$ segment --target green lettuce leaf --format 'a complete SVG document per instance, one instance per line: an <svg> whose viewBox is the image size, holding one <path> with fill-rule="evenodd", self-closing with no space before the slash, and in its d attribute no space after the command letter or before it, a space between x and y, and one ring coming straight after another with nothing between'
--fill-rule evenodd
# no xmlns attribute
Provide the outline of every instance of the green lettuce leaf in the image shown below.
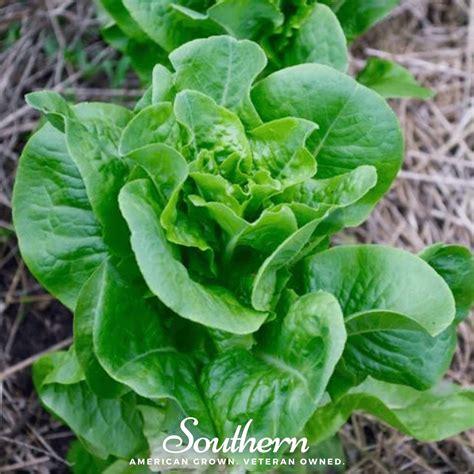
<svg viewBox="0 0 474 474"><path fill-rule="evenodd" d="M191 279L186 268L176 257L176 251L167 241L159 220L161 211L149 182L145 181L135 181L126 185L121 192L120 201L121 209L129 225L132 235L132 245L141 271L148 285L164 304L181 316L201 324L237 334L246 334L256 331L265 321L267 314L244 307L228 290L216 285L205 286ZM181 297L186 293L186 298Z"/></svg>
<svg viewBox="0 0 474 474"><path fill-rule="evenodd" d="M420 257L423 259L445 280L452 292L455 300L456 312L455 322L459 323L468 316L470 310L474 303L474 257L468 248L458 245L448 245L439 243L428 247L420 253Z"/></svg>
<svg viewBox="0 0 474 474"><path fill-rule="evenodd" d="M208 19L207 16L198 14L194 15L187 14L186 9L180 9L179 6L188 7L201 6L199 1L190 2L163 0L159 0L152 2L145 0L123 0L124 5L134 19L141 27L151 39L166 51L171 51L182 44L197 37L205 37L222 32L218 25Z"/></svg>
<svg viewBox="0 0 474 474"><path fill-rule="evenodd" d="M387 382L400 383L422 389L432 386L447 369L455 347L455 331L450 327L454 317L454 299L447 285L435 271L421 259L406 252L382 246L337 246L305 260L302 271L304 291L324 290L334 294L340 303L346 320L348 339L345 351L339 367L341 374L359 381L368 375Z"/></svg>
<svg viewBox="0 0 474 474"><path fill-rule="evenodd" d="M237 113L248 123L255 126L261 123L249 98L250 87L252 83L266 65L267 61L263 50L256 44L247 40L238 41L228 36L218 36L203 40L199 39L190 42L173 51L170 56L170 60L176 72L175 84L178 90L191 89L199 91L214 99L217 104Z"/></svg>
<svg viewBox="0 0 474 474"><path fill-rule="evenodd" d="M317 3L301 24L286 47L283 52L283 65L290 66L306 63L317 63L327 65L346 73L348 65L348 54L345 36L340 24L334 13L325 5Z"/></svg>
<svg viewBox="0 0 474 474"><path fill-rule="evenodd" d="M36 389L44 406L59 419L68 425L94 455L104 459L111 455L124 458L129 457L145 448L146 442L142 432L142 420L136 408L135 394L130 393L119 399L105 399L97 397L88 387L74 354L72 351L48 354L37 361L33 367L33 377Z"/></svg>
<svg viewBox="0 0 474 474"><path fill-rule="evenodd" d="M269 0L223 0L216 3L208 9L208 14L210 18L223 27L228 34L238 39L254 39L266 33L269 29L273 29L281 25L284 20L284 16L275 1Z"/></svg>
<svg viewBox="0 0 474 474"><path fill-rule="evenodd" d="M357 76L357 80L365 86L375 91L386 98L391 98L412 97L422 99L430 99L434 94L432 90L428 88L420 86L410 71L398 64L392 61L376 58L369 58L365 67Z"/></svg>
<svg viewBox="0 0 474 474"><path fill-rule="evenodd" d="M383 19L399 2L398 0L322 0L321 3L325 3L334 10L343 28L348 40L352 41L366 31L372 26Z"/></svg>
<svg viewBox="0 0 474 474"><path fill-rule="evenodd" d="M403 141L396 117L382 98L372 91L358 84L353 79L326 66L312 64L297 66L278 71L257 84L252 91L252 99L258 112L264 121L268 121L289 116L304 118L318 124L319 128L313 132L308 147L315 157L318 164L317 178L325 179L345 173L362 165L376 166L378 176L377 185L359 202L345 211L345 218L349 225L357 225L364 220L376 203L387 190L395 177L401 165L403 153Z"/></svg>
<svg viewBox="0 0 474 474"><path fill-rule="evenodd" d="M31 137L22 154L17 173L13 196L13 218L23 259L34 276L55 296L65 305L73 309L82 286L107 255L107 248L102 238L102 229L93 212L86 193L86 188L79 172L67 149L64 135L50 124L46 124Z"/></svg>
<svg viewBox="0 0 474 474"><path fill-rule="evenodd" d="M330 402L318 408L305 428L305 434L311 442L319 442L332 436L346 421L353 412L361 411L375 416L401 432L422 441L431 442L447 438L474 427L474 390L464 389L459 386L445 382L428 391L418 391L406 386L391 384L374 380L369 378L361 385L352 389L345 395L335 402Z"/></svg>
<svg viewBox="0 0 474 474"><path fill-rule="evenodd" d="M303 296L294 302L283 319L272 324L264 335L258 352L253 353L240 349L229 350L213 361L205 370L201 378L204 392L210 402L210 409L221 437L230 436L238 424L245 425L249 419L254 420L248 435L258 438L295 436L300 432L316 408L343 349L346 335L341 310L335 298L327 293L319 292Z"/></svg>
<svg viewBox="0 0 474 474"><path fill-rule="evenodd" d="M95 291L97 295L96 316L93 330L94 348L98 359L110 376L133 389L140 396L154 400L169 398L176 401L188 416L193 416L199 419L203 431L212 435L213 429L205 403L202 398L197 383L197 369L190 357L176 348L170 335L170 331L166 331L165 310L145 299L143 289L126 281L117 269L109 262L105 262L94 275ZM127 298L121 298L126 293Z"/></svg>

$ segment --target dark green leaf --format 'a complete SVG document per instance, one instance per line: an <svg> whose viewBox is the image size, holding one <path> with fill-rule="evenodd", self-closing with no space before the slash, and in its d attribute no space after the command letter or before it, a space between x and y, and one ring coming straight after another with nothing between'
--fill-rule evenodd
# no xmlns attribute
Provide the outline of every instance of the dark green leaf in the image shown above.
<svg viewBox="0 0 474 474"><path fill-rule="evenodd" d="M322 2L330 6L335 12L340 22L349 41L352 41L362 34L372 26L383 19L399 2L396 0L322 0Z"/></svg>
<svg viewBox="0 0 474 474"><path fill-rule="evenodd" d="M13 197L13 217L23 259L32 273L54 296L71 309L75 307L79 292L84 283L105 258L107 251L101 236L101 229L93 213L88 199L83 181L67 150L64 135L49 124L48 123L32 136L24 150L19 164Z"/></svg>
<svg viewBox="0 0 474 474"><path fill-rule="evenodd" d="M458 245L447 245L439 243L426 248L420 253L420 257L424 259L447 283L453 294L456 306L456 315L455 322L458 323L468 316L470 309L474 303L474 257L468 248Z"/></svg>
<svg viewBox="0 0 474 474"><path fill-rule="evenodd" d="M283 61L285 66L291 66L304 63L317 63L327 65L343 72L347 71L348 63L348 55L346 41L344 33L338 20L332 11L326 6L318 3L313 7L312 11L305 19L298 28L289 44L285 49L283 55Z"/></svg>

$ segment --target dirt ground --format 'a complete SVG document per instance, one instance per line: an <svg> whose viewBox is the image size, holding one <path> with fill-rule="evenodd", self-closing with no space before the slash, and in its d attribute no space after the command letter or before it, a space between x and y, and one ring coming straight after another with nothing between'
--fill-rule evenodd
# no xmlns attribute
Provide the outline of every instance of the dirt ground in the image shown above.
<svg viewBox="0 0 474 474"><path fill-rule="evenodd" d="M32 388L30 366L40 353L54 346L65 347L70 343L72 315L60 304L51 298L31 276L21 261L11 222L11 194L18 157L27 138L37 124L38 115L23 102L24 93L45 88L58 90L74 100L100 100L132 103L141 93L140 86L125 60L100 40L92 2L85 0L0 0L0 376L3 380L0 389L0 473L67 473L65 454L72 435L67 429L49 416L40 406ZM406 0L385 21L363 37L352 48L354 69L360 68L367 56L389 57L410 68L421 82L437 91L435 99L426 102L402 100L392 102L405 132L407 149L405 164L396 184L365 225L337 237L337 242L372 242L388 244L415 251L436 241L457 242L473 247L474 225L474 34L474 4L464 0ZM354 415L341 434L349 465L348 473L474 473L474 432L468 432L439 443L418 443L363 415ZM474 331L472 319L459 327L459 345L448 377L463 385L474 384Z"/></svg>

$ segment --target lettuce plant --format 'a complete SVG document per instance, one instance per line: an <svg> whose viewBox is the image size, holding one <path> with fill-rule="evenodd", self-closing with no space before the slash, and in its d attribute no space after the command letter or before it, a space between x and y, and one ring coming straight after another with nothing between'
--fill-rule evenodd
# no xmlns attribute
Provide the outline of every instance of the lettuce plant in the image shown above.
<svg viewBox="0 0 474 474"><path fill-rule="evenodd" d="M296 1L286 0L248 0L194 1L100 0L104 18L102 32L104 39L130 58L133 67L146 83L150 79L152 68L159 62L168 67L168 53L190 40L222 34L227 34L239 39L249 39L259 43L270 60L265 72L304 63L316 63L328 65L345 72L348 66L347 41L351 42L383 18L398 4L398 0L327 0L320 2L313 0ZM418 85L411 73L403 67L391 61L372 58L357 78L365 85L375 90L385 97L414 97L425 99L432 95L431 91Z"/></svg>
<svg viewBox="0 0 474 474"><path fill-rule="evenodd" d="M34 381L43 405L73 429L88 455L101 470L147 452L159 456L164 433L175 433L181 420L191 415L199 421L196 431L200 436L226 438L252 418L251 435L257 438L305 436L315 444L333 436L354 410L365 410L408 435L427 441L445 438L474 426L474 391L440 380L450 364L456 345L456 325L465 318L474 298L474 268L471 253L461 246L436 244L418 256L399 249L376 245L330 246L330 238L336 231L362 223L393 182L402 162L403 141L396 117L382 97L336 69L318 63L288 67L256 81L268 62L262 49L254 42L219 36L191 41L173 51L169 58L172 69L155 66L152 85L133 111L113 104L89 103L71 105L53 91L28 94L27 103L44 113L48 121L31 137L21 156L13 198L14 221L23 258L34 276L74 313L74 344L69 351L47 355L34 366Z"/></svg>

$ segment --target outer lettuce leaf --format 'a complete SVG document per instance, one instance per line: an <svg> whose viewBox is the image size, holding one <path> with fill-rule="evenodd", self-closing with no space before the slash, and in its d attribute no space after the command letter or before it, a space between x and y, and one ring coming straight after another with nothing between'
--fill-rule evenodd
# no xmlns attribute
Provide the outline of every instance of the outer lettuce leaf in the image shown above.
<svg viewBox="0 0 474 474"><path fill-rule="evenodd" d="M89 451L86 450L79 440L74 440L69 447L67 455L67 460L70 465L69 468L73 474L90 474L91 472L102 473L110 465L111 461L102 459L92 455Z"/></svg>
<svg viewBox="0 0 474 474"><path fill-rule="evenodd" d="M311 64L288 68L275 73L258 83L252 90L252 99L258 112L265 122L288 116L299 117L315 122L320 126L312 135L308 147L316 158L318 165L317 180L339 175L362 165L371 165L377 168L378 181L376 186L360 202L344 211L346 222L350 225L357 225L365 219L375 204L388 189L400 168L403 152L403 141L396 117L384 100L349 77L326 66Z"/></svg>
<svg viewBox="0 0 474 474"><path fill-rule="evenodd" d="M447 369L455 346L455 333L449 328L454 318L454 300L447 284L423 260L404 251L380 246L360 246L336 247L305 260L303 269L304 291L326 290L335 295L340 303L348 326L348 341L339 369L341 374L359 381L368 375L381 380L409 385L424 389L434 384ZM339 391L337 385L334 390Z"/></svg>
<svg viewBox="0 0 474 474"><path fill-rule="evenodd" d="M46 112L60 130L65 132L68 151L80 172L94 213L101 224L103 237L105 242L111 251L120 255L129 253L127 227L118 209L117 198L118 192L128 177L130 170L127 162L121 159L118 149L118 143L123 129L131 118L132 114L129 110L112 104L98 103L84 103L71 108L58 93L48 92L30 93L28 99L30 104Z"/></svg>
<svg viewBox="0 0 474 474"><path fill-rule="evenodd" d="M127 388L110 377L99 362L94 350L93 339L93 332L95 323L99 313L102 309L102 301L101 294L98 283L105 261L99 267L87 281L82 288L80 293L74 314L74 338L75 350L78 361L83 371L87 383L91 390L98 396L104 398L114 398L118 397L126 392Z"/></svg>
<svg viewBox="0 0 474 474"><path fill-rule="evenodd" d="M353 412L362 411L373 415L405 434L419 440L427 442L442 440L474 427L474 391L445 382L428 391L421 392L408 387L381 382L370 378L361 385L352 389L336 402L330 402L317 409L305 429L305 434L311 442L319 442L330 437L337 432Z"/></svg>
<svg viewBox="0 0 474 474"><path fill-rule="evenodd" d="M146 444L142 431L142 421L136 408L135 395L130 393L119 399L103 399L98 397L88 388L73 352L59 352L44 356L34 365L33 376L36 389L44 406L56 416L69 426L93 454L103 459L110 455L126 458L145 448Z"/></svg>
<svg viewBox="0 0 474 474"><path fill-rule="evenodd" d="M228 34L238 39L255 39L282 24L284 20L284 16L278 7L277 3L271 0L223 0L216 3L208 9L208 14L210 18L223 27Z"/></svg>
<svg viewBox="0 0 474 474"><path fill-rule="evenodd" d="M300 432L315 409L344 347L345 333L342 314L335 298L327 293L319 292L301 297L291 305L287 314L281 321L273 323L266 333L258 351L253 353L240 349L228 351L210 363L202 376L203 389L210 403L210 409L221 437L230 436L238 424L245 425L250 418L254 421L249 435L258 438L295 436Z"/></svg>
<svg viewBox="0 0 474 474"><path fill-rule="evenodd" d="M153 69L152 76L152 103L157 104L161 102L165 102L172 101L175 95L174 82L174 75L167 68L160 64L156 64Z"/></svg>
<svg viewBox="0 0 474 474"><path fill-rule="evenodd" d="M89 290L97 294L96 316L93 330L94 348L100 363L113 378L129 386L134 392L143 397L158 400L168 398L175 400L183 409L187 416L193 416L199 419L203 431L212 435L213 429L205 403L202 398L197 383L197 370L191 358L174 346L170 330L166 330L164 317L165 309L154 306L152 301L144 300L144 290L125 280L118 270L109 262L105 262L93 276L95 285ZM126 294L126 299L121 297Z"/></svg>
<svg viewBox="0 0 474 474"><path fill-rule="evenodd" d="M65 126L65 118L73 118L74 114L71 108L64 98L57 93L49 91L40 91L38 92L30 93L25 96L25 101L32 107L42 112L51 124L56 128L62 132L64 132Z"/></svg>
<svg viewBox="0 0 474 474"><path fill-rule="evenodd" d="M348 54L345 36L340 24L333 12L325 5L317 3L301 24L282 53L284 66L291 66L306 63L317 63L327 65L346 73L348 65Z"/></svg>
<svg viewBox="0 0 474 474"><path fill-rule="evenodd" d="M121 30L128 36L140 42L147 40L147 36L137 22L136 23L125 6L123 0L100 0L100 2L107 12L113 19Z"/></svg>
<svg viewBox="0 0 474 474"><path fill-rule="evenodd" d="M126 225L119 211L117 199L118 193L127 180L130 170L128 163L120 157L118 146L122 131L127 122L132 115L128 110L111 104L102 104L86 103L76 107L77 118L66 118L66 142L71 156L79 169L85 185L90 202L95 214L102 225L104 241L108 244L111 251L120 255L129 253L128 233Z"/></svg>
<svg viewBox="0 0 474 474"><path fill-rule="evenodd" d="M183 6L192 8L196 6L198 9L203 5L199 0L184 1L158 0L151 2L147 0L124 0L123 2L130 14L152 40L154 41L166 51L171 51L182 44L197 37L205 37L220 33L222 30L217 24L211 21L204 15L189 15L186 11L175 7Z"/></svg>
<svg viewBox="0 0 474 474"><path fill-rule="evenodd" d="M75 307L78 295L82 286L107 255L107 250L102 238L102 230L91 208L83 181L67 150L64 135L50 124L46 124L32 136L22 153L16 179L13 197L13 218L23 259L32 273L54 296L71 309Z"/></svg>

